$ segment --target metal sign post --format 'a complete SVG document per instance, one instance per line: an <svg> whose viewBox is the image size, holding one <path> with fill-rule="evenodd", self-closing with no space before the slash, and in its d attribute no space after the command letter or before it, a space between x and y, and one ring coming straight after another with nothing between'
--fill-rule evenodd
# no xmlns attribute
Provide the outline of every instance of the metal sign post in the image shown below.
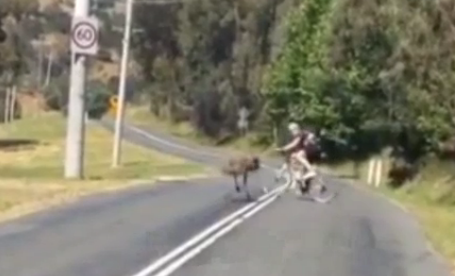
<svg viewBox="0 0 455 276"><path fill-rule="evenodd" d="M121 144L123 128L124 111L126 88L126 79L129 55L130 41L132 23L133 7L133 0L127 0L126 7L126 15L124 32L122 56L121 63L117 105L115 129L112 156L112 167L118 167L121 161Z"/></svg>
<svg viewBox="0 0 455 276"><path fill-rule="evenodd" d="M237 123L237 125L243 136L244 135L245 135L248 130L249 124L248 120L249 114L250 113L248 109L244 107L242 107L239 111L238 116L239 114L239 119Z"/></svg>
<svg viewBox="0 0 455 276"><path fill-rule="evenodd" d="M85 127L85 91L86 69L86 55L96 55L98 50L98 22L96 19L89 17L89 0L75 0L75 5L71 33L71 70L67 125L65 165L65 178L83 178L83 170Z"/></svg>

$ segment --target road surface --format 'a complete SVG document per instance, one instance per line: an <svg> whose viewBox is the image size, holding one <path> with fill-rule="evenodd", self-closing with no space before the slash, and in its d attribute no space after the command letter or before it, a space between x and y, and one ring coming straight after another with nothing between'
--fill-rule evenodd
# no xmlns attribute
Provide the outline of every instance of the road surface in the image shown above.
<svg viewBox="0 0 455 276"><path fill-rule="evenodd" d="M341 193L330 205L319 205L297 199L287 194L260 195L260 187L265 184L271 189L273 185L270 180L271 173L265 169L254 178L254 194L262 200L257 203L246 203L233 193L229 180L220 178L159 185L154 188L138 187L122 192L87 197L77 203L53 209L0 225L0 275L33 276L125 276L169 275L172 271L176 276L232 275L236 272L240 275L373 276L397 275L436 276L449 276L447 268L428 248L416 222L410 217L383 199L334 180L329 183ZM161 133L150 133L134 128L127 128L125 134L128 139L139 144L182 156L195 161L216 166L223 162L219 151L191 145ZM180 245L207 227L214 224L220 226L218 230L184 250ZM241 214L222 224L216 222L234 212ZM172 259L166 254L175 248L183 250ZM165 264L161 267L157 265L157 260ZM113 127L108 121L105 127Z"/></svg>

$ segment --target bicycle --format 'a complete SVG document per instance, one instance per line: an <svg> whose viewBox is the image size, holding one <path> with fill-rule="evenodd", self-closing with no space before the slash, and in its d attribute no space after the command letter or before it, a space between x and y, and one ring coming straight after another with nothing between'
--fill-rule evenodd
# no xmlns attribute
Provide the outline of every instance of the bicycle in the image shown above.
<svg viewBox="0 0 455 276"><path fill-rule="evenodd" d="M316 172L308 174L305 170L302 165L298 164L298 160L292 160L285 157L285 161L281 167L276 173L275 178L276 183L284 178L285 178L287 184L286 191L297 186L301 196L309 195L312 200L319 203L327 203L331 201L337 194L334 192L329 190L319 174ZM318 187L317 195L313 193L313 187Z"/></svg>

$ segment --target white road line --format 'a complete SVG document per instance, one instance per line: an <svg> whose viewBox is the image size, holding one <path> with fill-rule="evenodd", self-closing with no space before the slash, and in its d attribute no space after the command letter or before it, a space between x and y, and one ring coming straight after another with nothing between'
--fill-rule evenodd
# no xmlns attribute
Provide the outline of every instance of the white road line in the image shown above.
<svg viewBox="0 0 455 276"><path fill-rule="evenodd" d="M210 157L220 158L220 156L215 154L204 152L200 150L196 150L192 148L174 143L158 137L147 132L143 130L133 126L125 126L128 128L134 131L139 134L140 134L149 139L168 146L179 149L184 150L185 150L194 154L207 156ZM274 170L274 168L264 164L261 165L261 166L268 169Z"/></svg>
<svg viewBox="0 0 455 276"><path fill-rule="evenodd" d="M134 131L150 139L165 145L179 149L185 150L192 153L199 155L203 155L211 157L216 157L218 158L220 156L209 153L208 153L185 146L176 143L170 142L166 140L153 135L143 130L133 126L127 126L127 128L129 128Z"/></svg>
<svg viewBox="0 0 455 276"><path fill-rule="evenodd" d="M233 220L237 217L242 215L248 212L256 206L262 206L261 203L266 200L272 198L276 195L283 191L284 185L278 187L266 194L262 196L257 200L245 206L239 210L226 217L210 226L200 233L190 239L186 242L164 256L160 258L139 272L132 276L147 276L156 271L165 264L167 263L193 246L207 238L209 236L217 231Z"/></svg>
<svg viewBox="0 0 455 276"><path fill-rule="evenodd" d="M183 265L203 251L205 249L214 243L220 238L230 232L247 219L251 217L258 212L266 207L274 201L278 196L277 194L258 205L250 211L239 218L233 221L228 225L196 247L191 250L184 255L153 276L167 276L173 273Z"/></svg>

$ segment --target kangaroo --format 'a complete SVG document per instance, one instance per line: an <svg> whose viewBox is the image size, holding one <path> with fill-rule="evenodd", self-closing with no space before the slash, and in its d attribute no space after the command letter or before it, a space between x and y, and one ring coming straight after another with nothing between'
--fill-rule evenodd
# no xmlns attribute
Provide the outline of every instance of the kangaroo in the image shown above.
<svg viewBox="0 0 455 276"><path fill-rule="evenodd" d="M237 192L241 191L238 181L238 176L243 176L243 188L245 191L247 198L247 200L251 200L252 198L247 185L248 178L248 174L256 171L260 169L260 159L255 156L243 156L229 159L228 163L222 169L223 173L228 175L233 176L234 180L235 188Z"/></svg>

